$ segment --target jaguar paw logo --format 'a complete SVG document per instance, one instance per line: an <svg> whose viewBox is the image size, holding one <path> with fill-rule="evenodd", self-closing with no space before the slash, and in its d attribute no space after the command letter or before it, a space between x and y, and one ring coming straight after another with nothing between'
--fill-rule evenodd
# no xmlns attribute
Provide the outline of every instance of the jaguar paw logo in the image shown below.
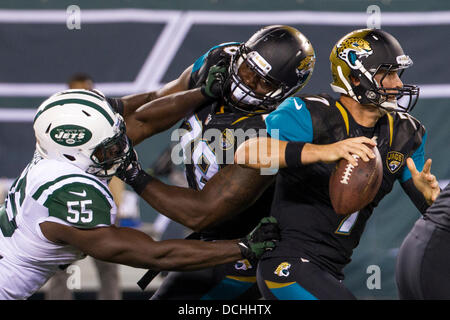
<svg viewBox="0 0 450 320"><path fill-rule="evenodd" d="M291 268L291 264L290 264L286 262L282 262L276 269L273 273L281 277L288 277L290 273L289 269Z"/></svg>
<svg viewBox="0 0 450 320"><path fill-rule="evenodd" d="M386 164L390 172L393 173L397 172L399 169L403 164L404 160L404 156L402 153L395 151L390 151L387 155L386 160Z"/></svg>
<svg viewBox="0 0 450 320"><path fill-rule="evenodd" d="M238 270L245 270L252 269L252 266L250 262L246 259L242 260L239 260L235 263L234 268Z"/></svg>
<svg viewBox="0 0 450 320"><path fill-rule="evenodd" d="M92 137L92 133L86 128L80 126L74 125L64 125L53 128L50 132L50 137L57 143L64 146L79 146L84 144L88 142Z"/></svg>

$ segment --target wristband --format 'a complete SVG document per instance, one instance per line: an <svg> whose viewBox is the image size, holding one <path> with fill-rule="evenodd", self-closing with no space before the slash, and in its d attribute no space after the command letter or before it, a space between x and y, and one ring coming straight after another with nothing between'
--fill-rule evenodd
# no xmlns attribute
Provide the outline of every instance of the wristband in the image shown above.
<svg viewBox="0 0 450 320"><path fill-rule="evenodd" d="M306 143L304 142L288 142L286 146L285 153L285 161L287 165L287 167L292 168L298 168L304 165L302 163L301 160L301 155L303 148Z"/></svg>
<svg viewBox="0 0 450 320"><path fill-rule="evenodd" d="M140 195L143 191L147 185L149 183L154 179L151 175L147 174L144 170L140 170L134 179L129 184L138 195Z"/></svg>

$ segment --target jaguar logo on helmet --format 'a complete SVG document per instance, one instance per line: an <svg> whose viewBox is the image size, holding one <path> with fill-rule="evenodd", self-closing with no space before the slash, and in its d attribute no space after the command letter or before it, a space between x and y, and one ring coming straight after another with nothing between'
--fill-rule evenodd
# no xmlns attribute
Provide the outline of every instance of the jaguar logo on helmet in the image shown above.
<svg viewBox="0 0 450 320"><path fill-rule="evenodd" d="M299 65L296 70L296 74L299 76L304 75L308 73L314 68L315 62L315 56L313 55L308 55L303 59Z"/></svg>
<svg viewBox="0 0 450 320"><path fill-rule="evenodd" d="M243 271L253 268L250 262L246 259L242 260L238 260L234 265L235 269L240 270L245 270Z"/></svg>
<svg viewBox="0 0 450 320"><path fill-rule="evenodd" d="M92 133L86 128L80 126L74 125L63 125L57 127L50 131L50 136L52 140L61 145L66 146L79 146L84 144L88 142L92 137Z"/></svg>
<svg viewBox="0 0 450 320"><path fill-rule="evenodd" d="M291 268L291 264L290 264L287 262L282 262L276 269L273 273L281 277L288 277L290 273L289 269Z"/></svg>
<svg viewBox="0 0 450 320"><path fill-rule="evenodd" d="M359 38L355 38L351 37L351 38L346 39L337 45L337 56L344 61L353 69L358 69L359 66L357 66L356 61L361 58L366 58L374 53L370 45L366 40Z"/></svg>

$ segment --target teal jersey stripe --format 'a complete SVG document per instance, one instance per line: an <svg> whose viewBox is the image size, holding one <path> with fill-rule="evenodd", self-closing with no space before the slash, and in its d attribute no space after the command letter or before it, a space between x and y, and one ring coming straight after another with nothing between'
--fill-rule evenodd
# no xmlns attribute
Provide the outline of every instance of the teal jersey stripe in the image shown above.
<svg viewBox="0 0 450 320"><path fill-rule="evenodd" d="M225 278L215 287L203 296L200 300L231 300L237 298L243 294L256 283L239 281L233 279Z"/></svg>
<svg viewBox="0 0 450 320"><path fill-rule="evenodd" d="M69 175L65 175L58 178L52 181L46 183L40 187L38 189L33 195L32 197L36 200L38 200L40 196L41 196L43 192L53 185L63 180L76 177L81 177L87 179L88 179L94 182L99 186L113 199L113 197L109 190L102 184L93 178L84 175L78 174L71 174Z"/></svg>
<svg viewBox="0 0 450 320"><path fill-rule="evenodd" d="M297 283L294 283L290 285L285 287L269 289L279 300L318 300L317 298Z"/></svg>
<svg viewBox="0 0 450 320"><path fill-rule="evenodd" d="M34 119L34 123L38 117L44 112L55 106L73 103L81 104L92 108L98 111L106 118L109 123L113 126L114 122L111 116L100 106L90 101L81 99L62 99L64 100L59 100L52 103L48 105L42 110L37 113Z"/></svg>

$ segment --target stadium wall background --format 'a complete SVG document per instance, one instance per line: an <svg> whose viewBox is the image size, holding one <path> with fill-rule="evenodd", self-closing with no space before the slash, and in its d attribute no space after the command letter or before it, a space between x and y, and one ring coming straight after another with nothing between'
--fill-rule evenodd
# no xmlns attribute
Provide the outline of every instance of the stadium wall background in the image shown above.
<svg viewBox="0 0 450 320"><path fill-rule="evenodd" d="M28 2L7 0L0 3L0 177L14 179L30 159L34 149L34 139L31 123L35 109L48 95L65 88L65 82L70 74L80 71L88 72L93 76L98 88L113 97L154 89L176 77L199 56L215 44L231 41L244 41L261 26L269 24L288 24L297 27L313 42L317 55L317 64L311 81L303 92L329 92L330 77L328 56L333 44L344 34L354 29L365 27L369 16L366 12L368 5L378 5L381 10L381 27L399 39L405 50L413 58L415 65L403 75L406 82L420 84L422 95L412 114L425 125L429 133L425 155L433 159L432 170L443 184L450 179L450 125L450 75L448 61L450 26L450 1L355 1L351 0L331 1L292 0L279 3L272 1L199 1L107 1L59 1L53 0ZM352 263L345 269L347 286L361 299L397 299L394 275L395 259L398 248L419 214L397 184L392 193L383 200L369 221L359 246L355 251ZM169 131L158 135L143 143L137 148L144 165L150 165L168 144L171 135ZM77 4L81 10L81 29L67 29L67 6ZM380 288L368 289L367 280L371 274L369 266L379 266L381 273ZM154 210L141 202L142 219L152 221L157 214Z"/></svg>

